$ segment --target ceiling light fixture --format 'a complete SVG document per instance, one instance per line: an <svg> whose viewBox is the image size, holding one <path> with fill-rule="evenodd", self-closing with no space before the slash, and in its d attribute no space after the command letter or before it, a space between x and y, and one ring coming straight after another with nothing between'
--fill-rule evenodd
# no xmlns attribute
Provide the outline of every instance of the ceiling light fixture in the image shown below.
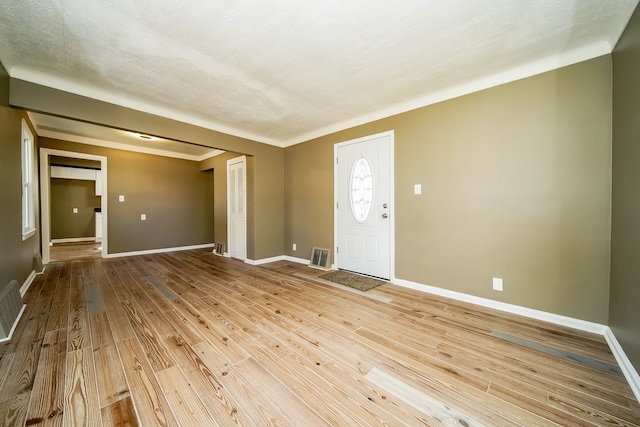
<svg viewBox="0 0 640 427"><path fill-rule="evenodd" d="M158 138L149 135L135 132L127 131L127 133L140 139L146 140L148 141L157 139Z"/></svg>

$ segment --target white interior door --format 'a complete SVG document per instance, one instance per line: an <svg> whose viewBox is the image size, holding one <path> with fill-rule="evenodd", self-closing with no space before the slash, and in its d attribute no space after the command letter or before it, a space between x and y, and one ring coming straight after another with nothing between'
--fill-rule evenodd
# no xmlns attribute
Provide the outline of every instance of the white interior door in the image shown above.
<svg viewBox="0 0 640 427"><path fill-rule="evenodd" d="M380 134L336 145L336 219L337 239L336 256L338 268L385 279L391 279L393 218L392 207L393 131Z"/></svg>
<svg viewBox="0 0 640 427"><path fill-rule="evenodd" d="M242 260L246 260L246 157L242 156L227 161L227 194L228 228L228 252L231 257Z"/></svg>

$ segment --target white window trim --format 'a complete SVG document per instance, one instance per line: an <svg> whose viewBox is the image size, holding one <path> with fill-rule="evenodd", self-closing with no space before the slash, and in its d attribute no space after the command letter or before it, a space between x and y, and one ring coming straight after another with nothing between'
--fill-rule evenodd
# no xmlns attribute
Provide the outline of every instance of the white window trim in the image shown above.
<svg viewBox="0 0 640 427"><path fill-rule="evenodd" d="M22 119L21 144L22 186L22 240L24 241L36 234L36 202L37 182L35 162L35 144L33 135L24 119Z"/></svg>

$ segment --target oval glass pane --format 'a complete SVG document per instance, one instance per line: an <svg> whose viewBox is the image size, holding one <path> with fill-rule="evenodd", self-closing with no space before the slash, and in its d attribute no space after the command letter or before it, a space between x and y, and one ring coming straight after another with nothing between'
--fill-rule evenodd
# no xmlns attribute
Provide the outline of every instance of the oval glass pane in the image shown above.
<svg viewBox="0 0 640 427"><path fill-rule="evenodd" d="M352 214L357 222L362 223L366 220L370 213L373 199L373 177L371 165L365 157L360 157L354 162L351 173L350 180L350 202Z"/></svg>

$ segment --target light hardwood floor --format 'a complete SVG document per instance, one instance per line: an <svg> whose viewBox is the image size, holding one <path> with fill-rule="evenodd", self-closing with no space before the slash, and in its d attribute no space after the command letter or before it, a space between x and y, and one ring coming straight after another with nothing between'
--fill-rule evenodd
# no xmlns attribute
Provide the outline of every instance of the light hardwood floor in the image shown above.
<svg viewBox="0 0 640 427"><path fill-rule="evenodd" d="M50 262L66 261L95 258L102 258L101 243L91 242L75 242L73 243L57 243L50 247Z"/></svg>
<svg viewBox="0 0 640 427"><path fill-rule="evenodd" d="M5 426L44 425L87 426L99 425L184 426L368 426L375 425L596 426L640 425L640 408L623 376L492 337L495 330L615 365L614 359L602 337L449 300L387 284L368 292L392 300L387 303L332 287L294 274L317 274L317 270L284 261L257 268L202 250L104 260L96 259L51 263L25 295L26 310L10 343L0 344L0 424Z"/></svg>

